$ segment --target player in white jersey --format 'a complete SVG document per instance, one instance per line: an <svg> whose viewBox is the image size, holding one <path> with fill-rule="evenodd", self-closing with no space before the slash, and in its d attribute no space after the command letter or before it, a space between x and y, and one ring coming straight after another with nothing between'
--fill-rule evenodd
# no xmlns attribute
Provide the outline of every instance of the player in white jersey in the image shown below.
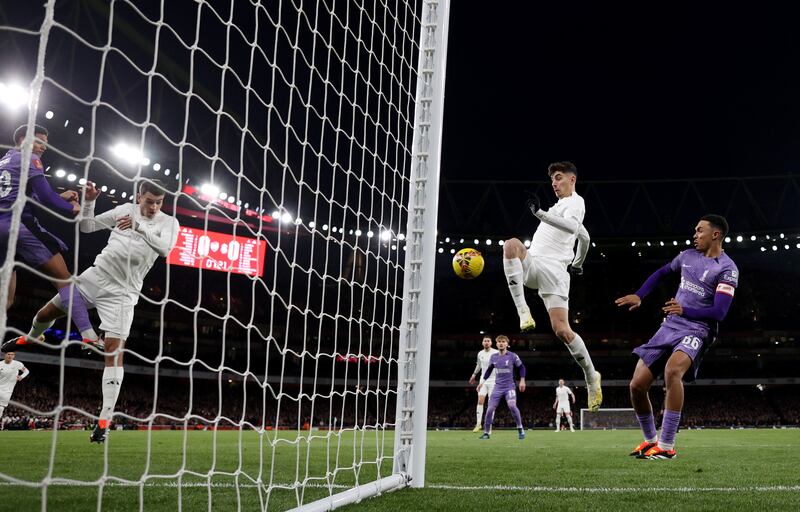
<svg viewBox="0 0 800 512"><path fill-rule="evenodd" d="M95 201L100 193L91 182L87 184L80 228L82 232L89 233L103 229L111 230L107 245L96 258L94 264L77 278L78 288L89 308L96 308L101 320L100 328L105 332L104 343L97 344L105 353L105 368L102 380L103 403L98 422L90 438L94 442L104 442L124 375L123 362L124 343L130 332L134 308L138 301L144 278L158 257L167 257L177 240L180 228L178 220L160 211L166 194L164 186L155 179L141 182L136 203L127 203L95 216L94 211ZM28 336L36 338L57 319L65 315L61 300L56 296L38 312Z"/></svg>
<svg viewBox="0 0 800 512"><path fill-rule="evenodd" d="M570 275L583 275L582 267L589 245L589 234L583 225L585 210L584 200L575 190L577 175L576 167L570 162L556 162L547 167L553 190L558 199L557 203L547 211L542 210L539 199L534 196L527 203L531 211L541 222L534 235L529 250L518 238L508 240L503 244L504 269L509 289L520 318L520 327L523 332L534 329L535 324L524 296L524 287L536 289L548 311L550 324L556 336L565 343L572 356L583 369L588 391L588 406L591 411L598 410L602 402L601 375L596 371L582 338L571 329L568 318ZM577 253L573 250L577 240Z"/></svg>
<svg viewBox="0 0 800 512"><path fill-rule="evenodd" d="M478 393L478 403L476 409L476 415L477 421L473 432L480 432L482 429L482 418L486 396L490 396L494 388L496 373L492 373L488 379L484 380L484 375L489 366L489 362L492 355L499 352L492 347L492 338L485 335L482 341L483 349L477 353L477 359L475 368L469 380L469 384L474 385L476 382L476 375L480 379L476 389Z"/></svg>
<svg viewBox="0 0 800 512"><path fill-rule="evenodd" d="M2 418L4 411L8 404L17 383L29 375L29 370L19 361L15 361L15 352L9 351L5 353L3 361L0 364L0 418Z"/></svg>
<svg viewBox="0 0 800 512"><path fill-rule="evenodd" d="M561 378L556 389L556 399L552 408L556 410L555 429L556 433L560 431L560 422L562 415L566 417L571 431L574 432L574 427L570 405L570 397L574 405L575 401L575 396L571 389L565 385L565 381Z"/></svg>

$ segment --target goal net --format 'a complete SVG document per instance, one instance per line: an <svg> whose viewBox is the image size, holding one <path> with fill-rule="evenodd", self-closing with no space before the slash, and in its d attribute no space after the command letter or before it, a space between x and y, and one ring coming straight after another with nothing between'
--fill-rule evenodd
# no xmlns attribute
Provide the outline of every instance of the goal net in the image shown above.
<svg viewBox="0 0 800 512"><path fill-rule="evenodd" d="M321 0L317 2L241 0L119 0L108 2L48 0L41 6L0 10L0 100L7 112L1 123L3 151L19 151L20 162L29 162L36 147L34 125L48 129L47 149L39 161L48 184L58 194L76 190L84 206L87 181L97 186L96 215L130 202L136 210L140 184L157 180L167 188L162 211L181 223L176 245L145 276L123 351L125 374L105 444L90 444L88 431L99 421L103 352L84 343L74 324L74 308L45 333L44 341L19 347L15 355L31 372L14 387L2 424L9 428L37 428L43 431L23 438L11 430L0 435L25 455L0 469L0 481L19 499L20 507L166 510L228 508L325 510L401 487L424 485L428 369L443 94L449 0ZM77 279L106 245L108 234L81 233L85 209L75 217L55 209L30 189L36 169L23 163L0 193L18 187L16 197L0 206L4 241L0 277L0 340L27 334L35 314L55 293L54 285L78 287ZM60 280L27 253L23 240L31 216L63 243L68 278ZM30 128L16 149L9 136L21 124ZM102 333L102 315L90 310L93 327ZM15 298L4 293L16 279Z"/></svg>
<svg viewBox="0 0 800 512"><path fill-rule="evenodd" d="M636 429L640 428L636 418L635 411L631 408L602 408L595 412L582 408L580 411L581 430L598 429L606 430L609 429Z"/></svg>

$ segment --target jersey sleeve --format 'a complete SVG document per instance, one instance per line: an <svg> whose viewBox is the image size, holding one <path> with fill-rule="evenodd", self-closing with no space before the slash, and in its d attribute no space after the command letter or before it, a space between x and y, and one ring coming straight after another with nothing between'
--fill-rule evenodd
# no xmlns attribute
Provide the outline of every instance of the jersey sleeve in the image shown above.
<svg viewBox="0 0 800 512"><path fill-rule="evenodd" d="M739 274L738 269L734 263L720 273L716 289L716 293L721 293L733 296L738 285Z"/></svg>
<svg viewBox="0 0 800 512"><path fill-rule="evenodd" d="M520 357L516 354L514 354L515 359L514 360L514 365L515 367L519 367L523 364Z"/></svg>
<svg viewBox="0 0 800 512"><path fill-rule="evenodd" d="M582 224L585 216L585 201L581 198L575 197L571 202L570 200L564 212L563 218L568 219L573 219L579 223L577 224Z"/></svg>
<svg viewBox="0 0 800 512"><path fill-rule="evenodd" d="M44 177L44 168L40 158L38 155L32 153L31 155L29 173L29 179L36 176L40 176Z"/></svg>
<svg viewBox="0 0 800 512"><path fill-rule="evenodd" d="M671 271L680 273L681 269L681 264L685 251L681 251L670 263L670 269Z"/></svg>

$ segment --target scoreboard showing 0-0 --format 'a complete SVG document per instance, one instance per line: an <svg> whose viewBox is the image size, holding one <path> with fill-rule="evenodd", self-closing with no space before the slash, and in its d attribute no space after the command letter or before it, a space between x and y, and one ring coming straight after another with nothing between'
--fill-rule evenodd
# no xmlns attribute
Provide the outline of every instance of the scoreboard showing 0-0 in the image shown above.
<svg viewBox="0 0 800 512"><path fill-rule="evenodd" d="M250 275L262 276L263 270L265 240L248 238L210 231L185 227L181 227L177 243L170 253L168 259L169 264L212 270Z"/></svg>

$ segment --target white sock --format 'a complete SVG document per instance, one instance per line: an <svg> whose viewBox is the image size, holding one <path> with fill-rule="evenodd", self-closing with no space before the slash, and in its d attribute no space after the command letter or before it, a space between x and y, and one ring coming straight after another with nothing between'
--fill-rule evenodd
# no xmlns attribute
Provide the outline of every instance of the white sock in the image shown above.
<svg viewBox="0 0 800 512"><path fill-rule="evenodd" d="M525 300L523 281L523 268L521 260L518 258L507 259L503 258L504 271L510 292L515 305L518 311L528 311L528 306Z"/></svg>
<svg viewBox="0 0 800 512"><path fill-rule="evenodd" d="M111 421L116 402L119 395L124 375L124 367L105 367L102 379L102 390L103 402L101 411L99 416L101 420Z"/></svg>
<svg viewBox="0 0 800 512"><path fill-rule="evenodd" d="M475 424L481 424L484 409L484 405L480 404L476 406L476 413L477 423Z"/></svg>
<svg viewBox="0 0 800 512"><path fill-rule="evenodd" d="M558 414L556 415L555 426L555 430L560 430L560 415Z"/></svg>
<svg viewBox="0 0 800 512"><path fill-rule="evenodd" d="M586 348L583 339L576 332L573 340L567 344L567 347L573 357L583 370L587 381L594 377L595 371L592 361Z"/></svg>
<svg viewBox="0 0 800 512"><path fill-rule="evenodd" d="M574 429L574 427L572 417L571 415L567 415L567 418L570 429Z"/></svg>
<svg viewBox="0 0 800 512"><path fill-rule="evenodd" d="M27 336L27 337L35 339L39 337L42 333L53 325L55 321L45 322L40 322L36 320L36 317L34 317L31 328Z"/></svg>

